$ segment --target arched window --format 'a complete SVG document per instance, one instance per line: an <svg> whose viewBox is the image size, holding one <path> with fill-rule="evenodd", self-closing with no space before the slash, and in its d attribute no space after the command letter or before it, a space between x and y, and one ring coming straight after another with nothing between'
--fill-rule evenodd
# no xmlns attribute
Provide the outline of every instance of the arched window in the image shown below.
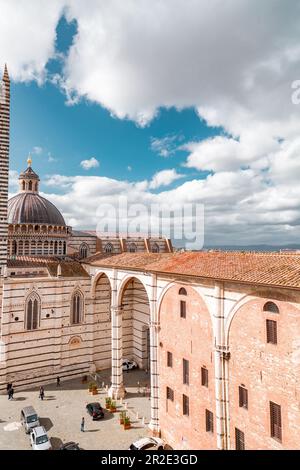
<svg viewBox="0 0 300 470"><path fill-rule="evenodd" d="M22 190L25 191L25 182L23 179L22 186Z"/></svg>
<svg viewBox="0 0 300 470"><path fill-rule="evenodd" d="M135 243L131 243L130 242L128 251L131 253L133 253L137 251L137 247Z"/></svg>
<svg viewBox="0 0 300 470"><path fill-rule="evenodd" d="M185 295L186 297L187 293L186 289L182 287L182 288L179 289L179 295Z"/></svg>
<svg viewBox="0 0 300 470"><path fill-rule="evenodd" d="M272 313L279 314L279 309L277 305L273 302L269 301L264 305L263 310L264 312L268 312Z"/></svg>
<svg viewBox="0 0 300 470"><path fill-rule="evenodd" d="M107 253L112 253L113 251L113 245L111 243L107 243L104 248L104 252Z"/></svg>
<svg viewBox="0 0 300 470"><path fill-rule="evenodd" d="M16 255L17 253L17 242L14 240L13 239L12 246L12 255Z"/></svg>
<svg viewBox="0 0 300 470"><path fill-rule="evenodd" d="M83 243L82 243L80 247L79 252L81 258L86 258L88 255L88 248L87 244Z"/></svg>
<svg viewBox="0 0 300 470"><path fill-rule="evenodd" d="M29 181L28 188L30 192L32 189L32 181Z"/></svg>
<svg viewBox="0 0 300 470"><path fill-rule="evenodd" d="M80 291L76 291L73 295L72 297L71 304L71 324L78 324L82 322L83 314L83 310L84 304L83 295Z"/></svg>
<svg viewBox="0 0 300 470"><path fill-rule="evenodd" d="M66 252L66 243L64 240L63 245L63 253L65 256Z"/></svg>
<svg viewBox="0 0 300 470"><path fill-rule="evenodd" d="M154 243L152 246L152 253L159 253L159 247L157 243Z"/></svg>
<svg viewBox="0 0 300 470"><path fill-rule="evenodd" d="M34 330L38 329L40 320L40 316L41 306L40 298L37 293L34 292L28 297L26 302L25 321L25 326L26 330Z"/></svg>
<svg viewBox="0 0 300 470"><path fill-rule="evenodd" d="M36 182L34 187L36 192L38 191L38 183Z"/></svg>

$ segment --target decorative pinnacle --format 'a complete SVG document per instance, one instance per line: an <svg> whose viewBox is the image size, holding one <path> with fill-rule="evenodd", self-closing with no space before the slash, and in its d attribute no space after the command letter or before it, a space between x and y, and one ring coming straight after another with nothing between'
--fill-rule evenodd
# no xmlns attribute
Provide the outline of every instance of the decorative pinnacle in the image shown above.
<svg viewBox="0 0 300 470"><path fill-rule="evenodd" d="M30 167L32 163L32 158L30 154L29 155L27 161L28 167Z"/></svg>

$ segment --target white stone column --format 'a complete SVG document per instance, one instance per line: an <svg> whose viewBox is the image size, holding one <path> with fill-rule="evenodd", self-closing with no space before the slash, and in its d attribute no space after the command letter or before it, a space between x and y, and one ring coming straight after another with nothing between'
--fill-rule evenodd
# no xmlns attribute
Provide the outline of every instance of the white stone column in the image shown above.
<svg viewBox="0 0 300 470"><path fill-rule="evenodd" d="M225 364L229 356L229 354L225 345L224 336L224 296L222 283L217 283L215 287L215 304L214 315L215 337L215 350L214 354L215 358L215 385L216 407L216 423L217 447L220 451L228 448L228 438L227 433L228 427L227 404L225 377Z"/></svg>
<svg viewBox="0 0 300 470"><path fill-rule="evenodd" d="M159 412L159 359L158 355L159 339L159 317L157 309L157 291L156 276L152 275L152 289L150 303L150 326L149 324L150 332L150 379L151 393L150 397L151 403L151 417L149 427L154 435L160 435Z"/></svg>
<svg viewBox="0 0 300 470"><path fill-rule="evenodd" d="M123 382L122 357L122 309L116 306L112 306L111 309L112 338L112 369L111 386L109 390L109 396L115 399L118 399L125 396L125 390Z"/></svg>
<svg viewBox="0 0 300 470"><path fill-rule="evenodd" d="M151 397L151 418L149 426L154 435L159 435L160 431L159 416L159 376L158 353L158 344L159 324L151 322L150 325L150 365Z"/></svg>
<svg viewBox="0 0 300 470"><path fill-rule="evenodd" d="M111 316L112 338L112 361L111 382L111 386L108 393L110 397L117 399L125 397L125 390L123 382L122 358L123 354L122 347L122 308L117 304L118 300L117 283L117 271L115 268L113 271L112 285L111 298Z"/></svg>

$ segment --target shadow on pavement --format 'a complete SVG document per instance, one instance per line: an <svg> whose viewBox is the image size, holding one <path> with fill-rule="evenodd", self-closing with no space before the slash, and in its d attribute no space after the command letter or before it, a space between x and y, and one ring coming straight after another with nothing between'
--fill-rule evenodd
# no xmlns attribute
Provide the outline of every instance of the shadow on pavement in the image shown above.
<svg viewBox="0 0 300 470"><path fill-rule="evenodd" d="M50 439L51 445L54 450L58 450L63 443L63 441L59 438L55 437L51 437Z"/></svg>
<svg viewBox="0 0 300 470"><path fill-rule="evenodd" d="M46 431L48 432L53 426L53 421L52 423L51 419L46 417L47 418L40 418L40 422L41 426L44 426Z"/></svg>

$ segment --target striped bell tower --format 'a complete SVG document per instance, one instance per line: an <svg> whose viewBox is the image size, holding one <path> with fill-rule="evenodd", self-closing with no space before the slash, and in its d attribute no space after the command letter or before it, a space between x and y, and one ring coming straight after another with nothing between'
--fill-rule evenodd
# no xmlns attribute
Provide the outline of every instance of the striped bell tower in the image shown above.
<svg viewBox="0 0 300 470"><path fill-rule="evenodd" d="M8 235L7 218L8 192L9 168L9 145L10 123L10 81L8 73L7 66L5 65L3 77L0 81L0 265L1 275L4 274L7 262L7 233Z"/></svg>

